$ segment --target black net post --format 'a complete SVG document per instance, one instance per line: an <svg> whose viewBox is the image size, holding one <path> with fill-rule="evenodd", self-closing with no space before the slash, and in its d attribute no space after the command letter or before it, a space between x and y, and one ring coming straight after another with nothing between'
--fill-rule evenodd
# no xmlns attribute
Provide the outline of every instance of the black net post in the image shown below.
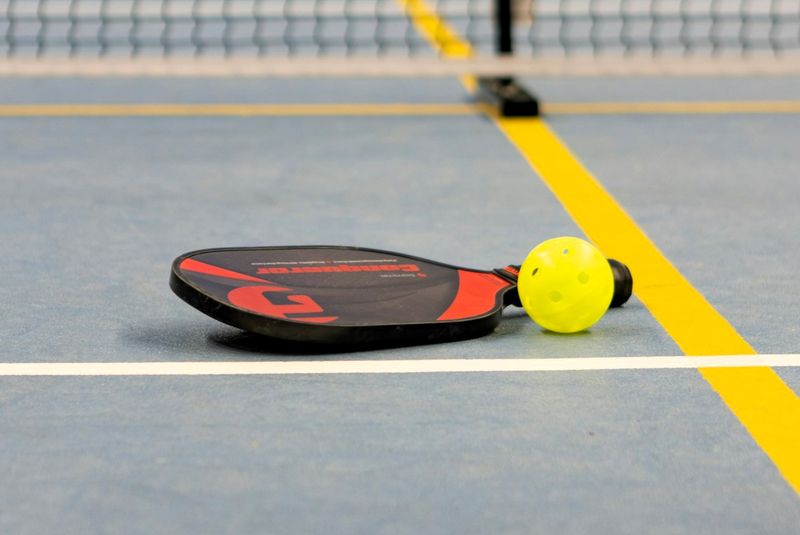
<svg viewBox="0 0 800 535"><path fill-rule="evenodd" d="M539 105L536 97L527 91L511 77L506 77L483 77L478 79L478 90L476 96L479 101L486 102L495 107L502 116L539 116ZM501 57L513 55L513 21L512 0L495 0L495 14L496 54Z"/></svg>
<svg viewBox="0 0 800 535"><path fill-rule="evenodd" d="M494 0L496 13L496 52L500 55L511 55L513 52L513 37L512 33L513 29L512 18L513 20L512 9L512 0Z"/></svg>

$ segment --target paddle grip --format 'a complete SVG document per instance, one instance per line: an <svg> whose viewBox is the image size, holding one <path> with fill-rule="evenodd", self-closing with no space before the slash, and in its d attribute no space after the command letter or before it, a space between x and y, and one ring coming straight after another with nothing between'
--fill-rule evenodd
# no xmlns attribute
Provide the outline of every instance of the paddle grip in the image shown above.
<svg viewBox="0 0 800 535"><path fill-rule="evenodd" d="M622 262L612 259L608 259L614 279L614 291L610 305L610 309L620 307L627 302L632 294L633 284L633 278L629 268ZM521 265L510 265L503 268L495 270L498 275L512 282L516 283ZM506 305L522 306L516 286L506 293L505 300Z"/></svg>

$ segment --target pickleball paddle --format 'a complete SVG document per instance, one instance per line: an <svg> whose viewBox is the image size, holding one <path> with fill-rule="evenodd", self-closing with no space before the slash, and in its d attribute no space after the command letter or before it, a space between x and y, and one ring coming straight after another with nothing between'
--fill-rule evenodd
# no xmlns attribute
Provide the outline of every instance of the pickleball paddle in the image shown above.
<svg viewBox="0 0 800 535"><path fill-rule="evenodd" d="M361 346L422 344L467 339L491 333L500 322L503 309L509 305L521 306L516 287L518 267L512 265L491 271L463 268L408 255L367 248L332 246L287 246L283 247L244 247L199 250L182 255L173 262L169 285L181 299L214 319L250 332L291 342ZM609 259L615 279L615 290L611 306L618 307L627 301L632 291L632 278L627 266Z"/></svg>

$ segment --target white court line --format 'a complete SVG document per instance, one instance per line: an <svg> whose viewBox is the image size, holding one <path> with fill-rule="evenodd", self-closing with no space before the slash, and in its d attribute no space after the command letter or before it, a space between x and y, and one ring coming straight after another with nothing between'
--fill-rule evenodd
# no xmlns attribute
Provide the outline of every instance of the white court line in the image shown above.
<svg viewBox="0 0 800 535"><path fill-rule="evenodd" d="M732 355L699 357L669 356L554 358L469 359L288 361L142 362L114 362L0 363L0 376L182 376L205 375L282 375L305 374L398 374L431 373L528 372L677 369L749 367L800 367L800 354L772 354L768 355Z"/></svg>

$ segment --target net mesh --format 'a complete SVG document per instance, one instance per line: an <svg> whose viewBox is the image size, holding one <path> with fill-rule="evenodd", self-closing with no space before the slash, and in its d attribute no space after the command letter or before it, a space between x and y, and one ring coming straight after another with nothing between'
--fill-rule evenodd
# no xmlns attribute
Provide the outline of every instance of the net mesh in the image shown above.
<svg viewBox="0 0 800 535"><path fill-rule="evenodd" d="M493 0L0 0L0 57L166 57L181 56L204 57L390 57L437 57L467 42L469 54L493 55L498 31ZM779 55L800 50L800 0L513 0L513 39L515 56L628 55L746 54L756 52Z"/></svg>
<svg viewBox="0 0 800 535"><path fill-rule="evenodd" d="M0 32L6 55L34 54L39 56L53 54L105 56L110 55L203 55L242 56L406 55L429 54L433 51L426 37L417 30L405 5L395 0L20 0L0 0ZM485 48L492 40L491 15L486 0L441 0L434 4L435 14L420 13L417 17L435 25L445 20L461 32L460 37Z"/></svg>
<svg viewBox="0 0 800 535"><path fill-rule="evenodd" d="M535 52L556 50L571 53L590 52L594 54L622 53L673 54L770 52L776 54L791 50L796 51L800 46L800 3L796 0L538 0L532 11L522 10L523 18L531 21L519 36L520 44Z"/></svg>

